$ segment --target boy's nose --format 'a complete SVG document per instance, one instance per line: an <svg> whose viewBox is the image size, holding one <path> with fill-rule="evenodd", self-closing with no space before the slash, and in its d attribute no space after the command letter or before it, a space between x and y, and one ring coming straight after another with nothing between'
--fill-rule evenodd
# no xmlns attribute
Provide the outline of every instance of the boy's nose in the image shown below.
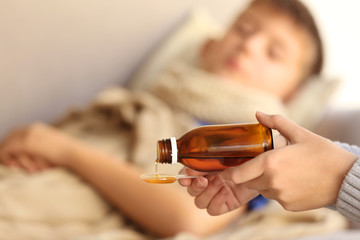
<svg viewBox="0 0 360 240"><path fill-rule="evenodd" d="M250 34L244 37L238 46L238 52L244 54L248 55L252 55L260 53L263 48L264 48L265 44L265 39L262 35L261 33L252 33L254 34Z"/></svg>

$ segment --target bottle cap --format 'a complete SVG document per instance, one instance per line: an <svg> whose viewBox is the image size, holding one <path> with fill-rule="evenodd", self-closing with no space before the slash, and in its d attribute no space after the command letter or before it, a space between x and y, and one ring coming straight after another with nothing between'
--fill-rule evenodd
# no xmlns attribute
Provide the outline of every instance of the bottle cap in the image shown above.
<svg viewBox="0 0 360 240"><path fill-rule="evenodd" d="M170 137L171 146L172 152L171 154L172 158L172 164L176 164L177 162L177 158L178 158L177 154L178 150L177 149L177 145L176 138L174 137Z"/></svg>

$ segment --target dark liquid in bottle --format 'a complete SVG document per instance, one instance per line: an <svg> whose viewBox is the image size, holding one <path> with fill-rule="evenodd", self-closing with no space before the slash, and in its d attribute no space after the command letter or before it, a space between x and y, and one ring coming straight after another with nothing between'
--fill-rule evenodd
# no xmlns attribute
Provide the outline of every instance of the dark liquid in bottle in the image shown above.
<svg viewBox="0 0 360 240"><path fill-rule="evenodd" d="M177 161L197 171L218 171L230 167L237 166L251 159L264 152L273 148L271 129L265 127L260 124L229 124L231 125L206 126L197 128L187 133L177 140L177 149L173 149L177 152ZM171 163L171 158L172 150L170 140L163 140L158 142L158 158L159 163Z"/></svg>
<svg viewBox="0 0 360 240"><path fill-rule="evenodd" d="M188 134L187 141L182 141L179 145L179 161L192 168L199 171L211 171L222 170L228 167L231 167L239 165L251 159L267 150L267 145L272 147L271 136L271 131L261 125L230 125L226 127L219 127L203 128L200 135L199 132L195 132Z"/></svg>
<svg viewBox="0 0 360 240"><path fill-rule="evenodd" d="M218 170L222 170L228 167L232 167L237 166L253 158L254 157L215 157L211 158L205 157L196 157L198 158L190 157L185 157L181 158L182 162L191 168L198 171L214 171L214 169Z"/></svg>

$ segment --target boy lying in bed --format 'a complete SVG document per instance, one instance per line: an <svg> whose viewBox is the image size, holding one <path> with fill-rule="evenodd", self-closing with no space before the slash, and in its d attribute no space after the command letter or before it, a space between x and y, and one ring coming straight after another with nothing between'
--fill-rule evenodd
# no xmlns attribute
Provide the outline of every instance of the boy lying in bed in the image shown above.
<svg viewBox="0 0 360 240"><path fill-rule="evenodd" d="M237 18L221 38L208 40L203 46L194 65L178 64L173 65L158 78L150 88L146 99L153 99L144 103L143 108L152 101L159 105L155 108L164 108L167 115L178 112L198 123L230 123L254 120L254 114L257 109L272 113L286 114L285 104L307 79L320 73L322 65L322 45L317 28L311 15L303 4L296 0L254 0ZM195 207L192 198L185 193L182 188L176 185L153 185L144 183L139 177L146 167L153 167L154 158L147 158L146 163L139 164L135 158L136 153L128 153L126 160L89 146L82 141L65 133L69 128L67 122L58 129L45 124L35 124L11 133L0 144L0 160L5 165L22 168L32 173L42 171L53 166L61 167L82 178L121 213L147 231L160 237L171 236L184 231L200 236L212 234L222 229L246 210L245 207L221 216L213 217ZM114 116L113 109L96 114L104 114L99 118L103 128L114 127L110 132L118 128L126 128L132 130L133 122L124 120L128 115L114 124L106 120ZM144 119L134 117L132 121L136 121L136 138L121 137L127 147L142 138L142 131L148 128ZM136 99L140 95L127 92L135 106L131 116L140 116L141 110ZM151 156L147 150L155 151L153 138L137 150L144 155ZM174 122L158 122L158 130L170 125L172 129L179 128L173 116ZM84 120L90 114L85 110L79 113ZM134 148L124 147L120 151L135 151ZM156 130L148 129L153 136L158 137ZM123 108L115 110L122 113ZM185 125L185 121L178 124Z"/></svg>

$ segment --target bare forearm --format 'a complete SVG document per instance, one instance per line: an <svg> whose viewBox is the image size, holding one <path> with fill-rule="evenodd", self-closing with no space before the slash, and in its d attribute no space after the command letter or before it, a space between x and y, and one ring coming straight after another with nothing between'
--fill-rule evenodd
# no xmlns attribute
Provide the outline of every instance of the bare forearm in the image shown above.
<svg viewBox="0 0 360 240"><path fill-rule="evenodd" d="M141 171L137 168L129 164L120 162L110 156L95 150L83 147L72 153L69 163L69 168L90 183L113 204L122 212L141 225L148 230L162 236L167 236L175 234L180 231L192 231L201 234L208 234L221 228L228 222L235 217L236 212L219 217L211 217L207 213L196 208L191 197L189 197L183 189L179 189L175 184L164 185L150 184L143 182L140 178ZM201 226L195 223L202 222Z"/></svg>

